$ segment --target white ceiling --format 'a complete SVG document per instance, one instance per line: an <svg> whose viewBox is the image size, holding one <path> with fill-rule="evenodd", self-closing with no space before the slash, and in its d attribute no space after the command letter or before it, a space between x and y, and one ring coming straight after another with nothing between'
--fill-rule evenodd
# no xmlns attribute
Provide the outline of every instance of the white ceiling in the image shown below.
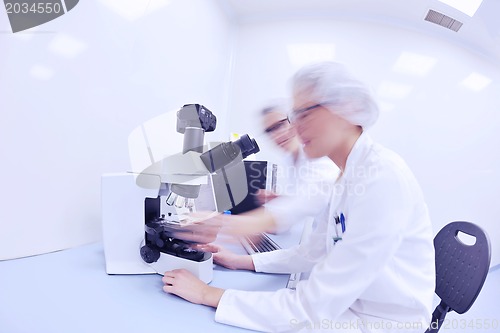
<svg viewBox="0 0 500 333"><path fill-rule="evenodd" d="M240 24L286 19L314 18L323 19L342 19L366 21L388 24L418 31L455 43L480 54L496 62L500 62L500 0L484 0L474 16L470 17L453 8L436 0L282 0L218 0L226 13L235 23ZM430 8L464 23L459 31L455 32L424 20Z"/></svg>

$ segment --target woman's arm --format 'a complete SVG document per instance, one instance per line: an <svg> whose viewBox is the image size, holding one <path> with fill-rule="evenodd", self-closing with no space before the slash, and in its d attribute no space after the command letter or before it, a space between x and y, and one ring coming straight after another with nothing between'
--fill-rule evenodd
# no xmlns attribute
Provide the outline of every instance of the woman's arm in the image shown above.
<svg viewBox="0 0 500 333"><path fill-rule="evenodd" d="M215 263L224 267L235 270L239 269L246 270L255 271L254 264L251 255L242 255L236 254L228 250L221 246L213 244L203 244L196 247L202 251L212 252L213 256L214 263Z"/></svg>

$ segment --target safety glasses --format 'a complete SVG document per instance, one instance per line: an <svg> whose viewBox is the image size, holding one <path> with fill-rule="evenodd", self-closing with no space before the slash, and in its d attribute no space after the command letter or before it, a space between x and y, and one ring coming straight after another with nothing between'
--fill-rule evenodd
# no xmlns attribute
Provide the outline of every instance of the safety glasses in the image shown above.
<svg viewBox="0 0 500 333"><path fill-rule="evenodd" d="M285 129L286 127L290 122L288 118L284 118L276 122L267 128L265 129L265 133L270 134L278 132Z"/></svg>
<svg viewBox="0 0 500 333"><path fill-rule="evenodd" d="M297 109L293 111L292 112L290 116L290 121L293 123L303 120L304 120L310 115L312 111L320 107L324 106L324 103L319 103L308 107Z"/></svg>

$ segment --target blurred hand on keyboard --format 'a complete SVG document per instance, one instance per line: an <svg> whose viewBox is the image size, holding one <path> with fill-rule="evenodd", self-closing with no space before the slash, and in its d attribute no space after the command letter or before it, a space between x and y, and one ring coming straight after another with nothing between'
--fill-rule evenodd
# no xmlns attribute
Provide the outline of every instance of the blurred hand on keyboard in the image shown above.
<svg viewBox="0 0 500 333"><path fill-rule="evenodd" d="M168 236L188 242L205 244L212 242L216 239L221 228L221 224L214 217L220 214L216 212L197 212L189 215L188 217L177 224L168 224L165 228Z"/></svg>
<svg viewBox="0 0 500 333"><path fill-rule="evenodd" d="M213 257L214 263L233 270L238 269L255 270L252 259L250 255L242 255L236 254L230 251L219 245L211 244L200 245L202 244L196 246L196 249L207 252L213 252Z"/></svg>

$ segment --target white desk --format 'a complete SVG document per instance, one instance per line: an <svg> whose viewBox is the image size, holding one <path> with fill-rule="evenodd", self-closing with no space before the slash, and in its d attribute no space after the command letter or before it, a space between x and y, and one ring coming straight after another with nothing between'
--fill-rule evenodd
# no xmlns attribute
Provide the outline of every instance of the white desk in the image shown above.
<svg viewBox="0 0 500 333"><path fill-rule="evenodd" d="M191 332L248 332L248 330L216 323L214 319L215 309L190 303L176 296L163 293L161 275L106 275L102 243L97 243L58 252L21 259L0 262L0 333L89 333L170 332L174 333ZM215 265L212 285L226 289L258 290L271 291L285 287L288 275L265 274L246 271L232 271ZM295 243L287 234L276 238L280 244L288 245Z"/></svg>

